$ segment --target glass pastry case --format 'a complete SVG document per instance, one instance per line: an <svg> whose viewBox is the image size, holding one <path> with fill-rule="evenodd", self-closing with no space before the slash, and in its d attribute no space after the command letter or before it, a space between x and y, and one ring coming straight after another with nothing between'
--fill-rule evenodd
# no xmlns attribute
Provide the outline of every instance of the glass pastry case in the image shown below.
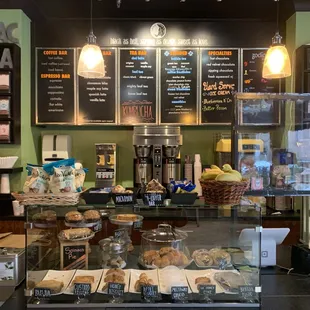
<svg viewBox="0 0 310 310"><path fill-rule="evenodd" d="M200 199L192 206L183 206L171 205L163 207L147 207L140 203L130 206L116 207L112 204L91 206L66 207L62 206L27 206L26 211L27 223L26 280L26 289L27 307L39 309L55 307L62 309L75 307L102 308L176 308L182 307L193 308L217 308L260 307L260 260L257 255L260 251L261 221L261 209L257 206L226 205L222 206L207 206ZM240 236L244 230L251 230L256 242L242 242Z"/></svg>

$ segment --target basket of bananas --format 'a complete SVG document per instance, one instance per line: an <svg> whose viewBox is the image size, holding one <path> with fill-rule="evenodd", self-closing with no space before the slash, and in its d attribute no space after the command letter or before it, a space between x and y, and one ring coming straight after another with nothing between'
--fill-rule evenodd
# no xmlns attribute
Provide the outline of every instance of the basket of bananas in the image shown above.
<svg viewBox="0 0 310 310"><path fill-rule="evenodd" d="M200 180L202 191L206 204L214 205L231 204L239 204L242 196L249 187L249 180L243 179L240 173L232 168L229 164L225 164L221 170L218 166L212 164L211 169L206 169L203 173Z"/></svg>

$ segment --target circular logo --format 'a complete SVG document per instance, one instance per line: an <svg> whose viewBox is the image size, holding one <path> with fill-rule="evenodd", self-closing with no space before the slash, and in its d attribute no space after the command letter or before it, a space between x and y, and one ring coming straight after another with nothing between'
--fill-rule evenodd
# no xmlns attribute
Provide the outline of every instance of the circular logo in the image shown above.
<svg viewBox="0 0 310 310"><path fill-rule="evenodd" d="M164 24L160 23L155 23L151 26L150 31L151 34L154 38L159 39L163 38L166 34L166 28Z"/></svg>

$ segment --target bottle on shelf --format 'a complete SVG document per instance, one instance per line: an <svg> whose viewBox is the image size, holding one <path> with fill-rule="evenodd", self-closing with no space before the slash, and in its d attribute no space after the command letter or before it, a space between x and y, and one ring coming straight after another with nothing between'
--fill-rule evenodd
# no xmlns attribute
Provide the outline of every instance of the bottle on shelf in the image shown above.
<svg viewBox="0 0 310 310"><path fill-rule="evenodd" d="M195 154L194 171L194 182L196 186L196 191L197 189L198 196L202 196L202 189L199 180L201 178L202 172L202 167L200 154Z"/></svg>

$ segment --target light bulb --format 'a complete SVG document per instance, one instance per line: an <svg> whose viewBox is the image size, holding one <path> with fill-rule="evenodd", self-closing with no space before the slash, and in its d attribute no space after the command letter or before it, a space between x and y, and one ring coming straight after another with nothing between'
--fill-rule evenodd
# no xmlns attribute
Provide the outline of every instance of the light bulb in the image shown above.
<svg viewBox="0 0 310 310"><path fill-rule="evenodd" d="M102 78L105 76L104 59L103 60L102 52L99 46L94 44L86 44L83 48L80 55L79 59L78 68L78 75L79 75L86 78Z"/></svg>
<svg viewBox="0 0 310 310"><path fill-rule="evenodd" d="M287 49L284 45L274 45L269 48L265 57L263 71L263 78L270 79L274 79L287 77L291 75L291 65L290 60Z"/></svg>

